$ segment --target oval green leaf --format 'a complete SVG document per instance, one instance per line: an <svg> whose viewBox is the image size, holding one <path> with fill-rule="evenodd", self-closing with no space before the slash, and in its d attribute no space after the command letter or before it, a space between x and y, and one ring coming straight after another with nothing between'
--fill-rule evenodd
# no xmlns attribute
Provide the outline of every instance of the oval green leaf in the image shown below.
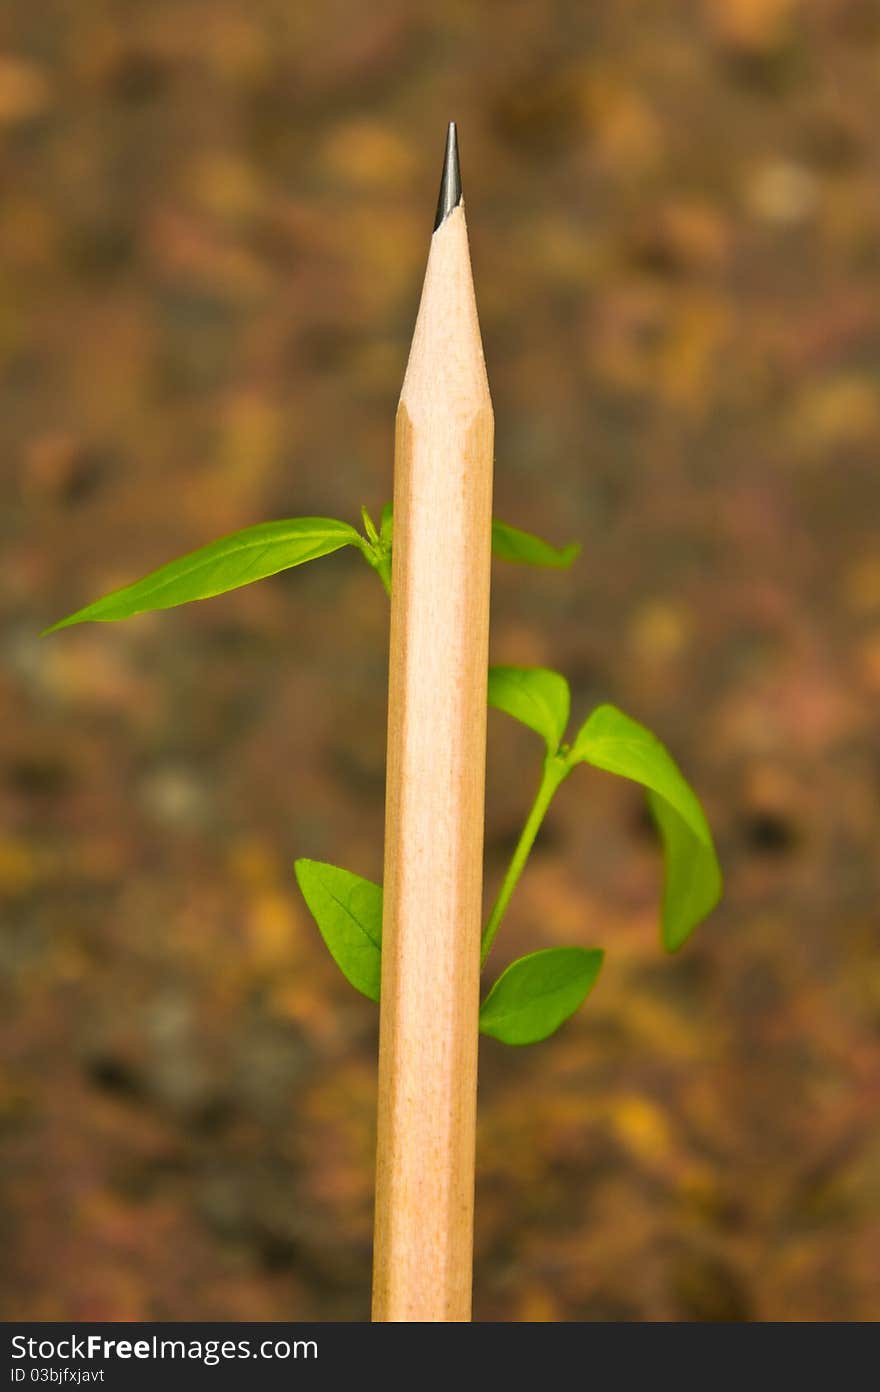
<svg viewBox="0 0 880 1392"><path fill-rule="evenodd" d="M153 610L165 609L218 595L333 552L349 544L363 548L363 540L355 529L344 522L327 518L298 518L261 523L236 532L166 564L134 583L117 590L48 627L46 633L87 621L115 621Z"/></svg>
<svg viewBox="0 0 880 1392"><path fill-rule="evenodd" d="M634 781L646 788L650 808L659 828L664 850L664 885L662 915L662 940L667 952L678 950L696 927L716 905L722 893L722 876L709 827L700 803L665 747L651 732L613 706L604 704L593 712L578 733L570 755L571 763L584 762Z"/></svg>
<svg viewBox="0 0 880 1392"><path fill-rule="evenodd" d="M569 568L582 549L577 543L558 548L538 537L497 520L492 521L492 552L495 557L512 562L540 567L562 569Z"/></svg>
<svg viewBox="0 0 880 1392"><path fill-rule="evenodd" d="M379 1001L380 983L383 894L381 886L339 867L307 859L298 859L295 864L295 873L300 889L331 955L350 984L373 1001Z"/></svg>
<svg viewBox="0 0 880 1392"><path fill-rule="evenodd" d="M488 704L510 715L542 736L551 755L556 753L563 738L569 721L570 705L570 689L564 677L550 669L494 666L489 669Z"/></svg>
<svg viewBox="0 0 880 1392"><path fill-rule="evenodd" d="M604 957L604 950L575 947L559 947L540 950L514 961L495 982L480 1009L480 1032L511 1045L523 1045L538 1042L553 1034L581 1005L595 985Z"/></svg>

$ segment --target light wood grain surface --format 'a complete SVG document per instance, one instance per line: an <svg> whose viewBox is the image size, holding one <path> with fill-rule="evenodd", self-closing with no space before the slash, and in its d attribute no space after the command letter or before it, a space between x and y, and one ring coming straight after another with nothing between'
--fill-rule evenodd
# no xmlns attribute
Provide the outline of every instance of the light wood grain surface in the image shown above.
<svg viewBox="0 0 880 1392"><path fill-rule="evenodd" d="M471 1307L479 956L480 952L493 442L494 424L475 303L464 210L458 205L432 236L423 293L397 416L395 463L393 559L373 1318L384 1321L469 1320Z"/></svg>

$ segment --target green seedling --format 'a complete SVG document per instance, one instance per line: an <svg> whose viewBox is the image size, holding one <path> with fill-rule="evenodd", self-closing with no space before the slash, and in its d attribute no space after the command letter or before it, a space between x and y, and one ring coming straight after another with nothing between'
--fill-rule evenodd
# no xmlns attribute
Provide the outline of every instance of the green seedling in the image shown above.
<svg viewBox="0 0 880 1392"><path fill-rule="evenodd" d="M722 878L710 830L699 802L667 750L650 731L610 704L596 707L566 743L570 717L570 691L565 677L549 669L496 666L489 669L488 703L533 730L544 742L543 766L537 792L482 935L481 960L485 964L544 817L560 786L579 765L588 764L643 786L665 855L660 938L667 952L676 952L721 898ZM212 597L350 546L357 549L391 595L393 517L388 504L377 528L365 507L362 511L364 533L342 521L325 518L301 518L257 524L211 543L98 600L45 629L46 633L87 621L111 621ZM568 946L539 950L514 961L491 986L479 1010L480 1032L510 1045L534 1044L552 1034L581 1006L594 987L604 958L603 949ZM346 979L362 994L377 1002L380 994L382 887L340 867L303 858L295 863L296 880L327 947ZM580 551L576 544L558 548L527 532L495 520L492 527L492 554L507 561L560 569L569 567Z"/></svg>

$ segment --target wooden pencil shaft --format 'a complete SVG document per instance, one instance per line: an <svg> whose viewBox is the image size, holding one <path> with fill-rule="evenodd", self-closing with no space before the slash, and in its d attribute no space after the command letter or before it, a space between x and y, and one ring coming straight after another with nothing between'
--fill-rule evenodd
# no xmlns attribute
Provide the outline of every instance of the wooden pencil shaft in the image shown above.
<svg viewBox="0 0 880 1392"><path fill-rule="evenodd" d="M373 1315L376 1320L468 1320L471 1307L474 1155L483 833L493 438L494 426L474 298L463 206L458 205L441 221L432 239L422 299L397 417L396 433L392 596Z"/></svg>

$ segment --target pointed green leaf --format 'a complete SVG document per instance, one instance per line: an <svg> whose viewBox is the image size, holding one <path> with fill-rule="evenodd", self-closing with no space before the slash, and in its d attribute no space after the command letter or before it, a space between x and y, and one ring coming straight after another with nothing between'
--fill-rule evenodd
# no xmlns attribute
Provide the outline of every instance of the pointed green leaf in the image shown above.
<svg viewBox="0 0 880 1392"><path fill-rule="evenodd" d="M372 544L379 542L379 536L372 518L366 506L362 505L361 510L361 514L367 539Z"/></svg>
<svg viewBox="0 0 880 1392"><path fill-rule="evenodd" d="M217 595L333 552L347 545L363 547L363 540L354 528L341 521L327 518L297 518L257 524L220 539L163 566L145 577L98 600L47 628L45 633L86 621L113 621L153 610L164 609Z"/></svg>
<svg viewBox="0 0 880 1392"><path fill-rule="evenodd" d="M489 669L488 700L490 705L512 716L542 736L551 755L556 753L563 738L568 724L570 709L570 693L567 681L559 674L548 669L495 666Z"/></svg>
<svg viewBox="0 0 880 1392"><path fill-rule="evenodd" d="M345 977L358 991L375 1001L379 1000L383 893L381 886L336 866L306 859L298 859L295 864L296 877L305 901L315 920L327 947Z"/></svg>
<svg viewBox="0 0 880 1392"><path fill-rule="evenodd" d="M536 536L495 519L492 524L492 553L499 559L541 567L563 569L569 567L580 552L580 546L576 544L558 548Z"/></svg>
<svg viewBox="0 0 880 1392"><path fill-rule="evenodd" d="M507 968L493 985L480 1010L480 1031L510 1045L523 1045L538 1042L555 1032L580 1006L593 988L604 958L603 950L574 947L560 947L540 950L518 959Z"/></svg>
<svg viewBox="0 0 880 1392"><path fill-rule="evenodd" d="M380 524L380 536L382 540L390 544L392 540L393 530L393 505L387 502L382 508Z"/></svg>
<svg viewBox="0 0 880 1392"><path fill-rule="evenodd" d="M584 762L640 783L647 789L649 805L657 822L663 844L665 866L662 923L663 944L669 952L679 949L699 922L716 906L722 892L722 877L708 823L697 798L664 746L650 731L609 704L595 709L578 733L571 754L571 762Z"/></svg>

